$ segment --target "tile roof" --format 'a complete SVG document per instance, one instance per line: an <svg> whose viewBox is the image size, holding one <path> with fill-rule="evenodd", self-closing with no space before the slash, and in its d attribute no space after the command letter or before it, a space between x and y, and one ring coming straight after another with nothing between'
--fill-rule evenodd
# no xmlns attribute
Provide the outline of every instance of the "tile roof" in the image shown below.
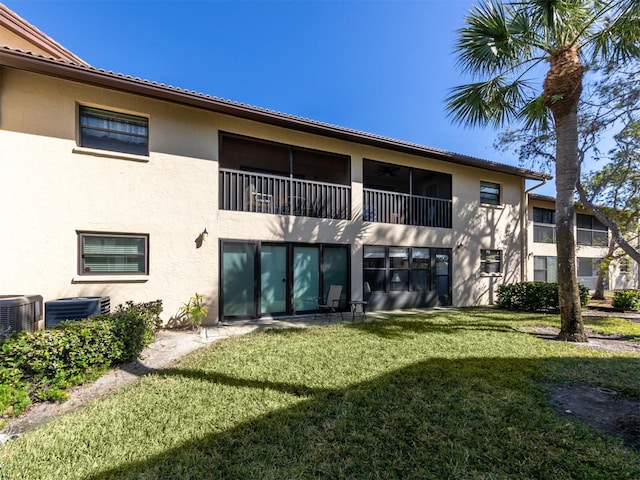
<svg viewBox="0 0 640 480"><path fill-rule="evenodd" d="M207 110L296 130L420 156L509 174L536 180L551 179L548 174L430 147L356 130L225 99L194 91L93 67L85 63L79 63L29 52L5 46L0 46L0 64L37 73L73 80L200 108Z"/></svg>

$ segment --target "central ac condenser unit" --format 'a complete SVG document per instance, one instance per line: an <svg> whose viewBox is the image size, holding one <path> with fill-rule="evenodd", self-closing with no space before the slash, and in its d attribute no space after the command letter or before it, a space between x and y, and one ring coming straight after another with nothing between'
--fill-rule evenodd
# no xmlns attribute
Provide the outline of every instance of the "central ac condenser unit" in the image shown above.
<svg viewBox="0 0 640 480"><path fill-rule="evenodd" d="M110 297L106 296L102 297L81 297L63 298L51 301L45 302L45 325L47 329L53 327L65 320L79 320L94 315L106 314L110 313Z"/></svg>
<svg viewBox="0 0 640 480"><path fill-rule="evenodd" d="M0 327L5 335L17 331L25 330L31 332L37 330L41 330L44 326L43 321L43 297L40 295L0 295Z"/></svg>

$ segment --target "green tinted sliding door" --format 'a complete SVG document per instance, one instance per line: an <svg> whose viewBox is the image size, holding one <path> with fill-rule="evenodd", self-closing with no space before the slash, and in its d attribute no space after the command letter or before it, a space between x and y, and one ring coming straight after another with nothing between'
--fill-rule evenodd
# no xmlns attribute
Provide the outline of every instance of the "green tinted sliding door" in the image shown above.
<svg viewBox="0 0 640 480"><path fill-rule="evenodd" d="M295 246L293 253L293 303L295 312L306 311L311 311L317 309L317 299L320 295L320 251L319 247L309 247Z"/></svg>
<svg viewBox="0 0 640 480"><path fill-rule="evenodd" d="M255 243L225 242L222 247L222 259L222 285L223 299L222 312L223 316L243 316L256 317L255 279L255 263L256 247Z"/></svg>
<svg viewBox="0 0 640 480"><path fill-rule="evenodd" d="M287 313L287 287L288 283L287 272L287 249L286 245L267 245L263 244L261 247L260 259L261 269L261 314L270 313Z"/></svg>

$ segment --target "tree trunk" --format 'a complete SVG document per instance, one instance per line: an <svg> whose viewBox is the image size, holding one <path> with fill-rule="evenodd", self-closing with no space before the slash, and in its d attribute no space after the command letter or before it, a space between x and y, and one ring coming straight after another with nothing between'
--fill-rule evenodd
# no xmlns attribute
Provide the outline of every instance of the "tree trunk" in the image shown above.
<svg viewBox="0 0 640 480"><path fill-rule="evenodd" d="M544 81L544 101L554 116L556 135L556 215L558 275L561 328L558 338L565 341L582 342L588 341L583 325L576 270L574 193L579 176L577 109L582 86L583 67L579 59L577 50L570 48L553 53L550 59L550 69Z"/></svg>
<svg viewBox="0 0 640 480"><path fill-rule="evenodd" d="M597 278L596 287L594 293L591 298L595 300L604 300L604 280L606 275L614 253L616 249L617 245L614 238L611 238L609 242L608 251L599 268Z"/></svg>

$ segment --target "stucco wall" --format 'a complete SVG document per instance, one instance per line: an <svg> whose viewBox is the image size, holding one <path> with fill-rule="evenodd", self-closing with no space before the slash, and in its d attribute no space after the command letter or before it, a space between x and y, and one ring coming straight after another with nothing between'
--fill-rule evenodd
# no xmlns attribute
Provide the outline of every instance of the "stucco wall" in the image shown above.
<svg viewBox="0 0 640 480"><path fill-rule="evenodd" d="M492 304L498 283L520 280L521 244L520 212L523 180L516 177L288 130L141 97L5 68L2 72L2 94L0 98L0 159L2 167L0 198L5 223L0 241L2 256L0 294L42 294L46 300L69 296L110 295L114 305L128 300L145 301L161 298L164 302L166 321L177 314L181 305L196 291L205 295L210 308L209 322L218 318L219 239L249 239L352 244L352 298L362 298L362 245L396 245L452 248L454 306ZM351 156L352 164L352 220L344 221L218 210L218 133L222 130ZM454 228L445 229L361 222L363 158L423 168L452 174ZM149 233L150 251L150 274L144 277L89 280L77 274L77 231ZM150 156L147 160L76 148L76 113L78 103L149 117ZM503 249L503 275L483 276L480 272L480 249ZM496 208L479 205L479 180L501 183L503 205ZM195 240L205 227L209 233L207 241L198 249Z"/></svg>
<svg viewBox="0 0 640 480"><path fill-rule="evenodd" d="M534 256L557 256L557 249L555 243L535 243L533 240L533 230L534 226L533 217L533 207L555 210L555 202L534 198L529 201L528 208L528 222L529 226L527 238L528 251L529 253L527 261L527 280L534 280ZM610 265L608 270L609 282L609 290L613 290L631 288L637 288L638 265L632 261L631 273L621 273L619 263L620 262L614 261ZM609 247L580 245L576 245L576 258L605 258ZM590 214L587 211L578 209L576 213Z"/></svg>

